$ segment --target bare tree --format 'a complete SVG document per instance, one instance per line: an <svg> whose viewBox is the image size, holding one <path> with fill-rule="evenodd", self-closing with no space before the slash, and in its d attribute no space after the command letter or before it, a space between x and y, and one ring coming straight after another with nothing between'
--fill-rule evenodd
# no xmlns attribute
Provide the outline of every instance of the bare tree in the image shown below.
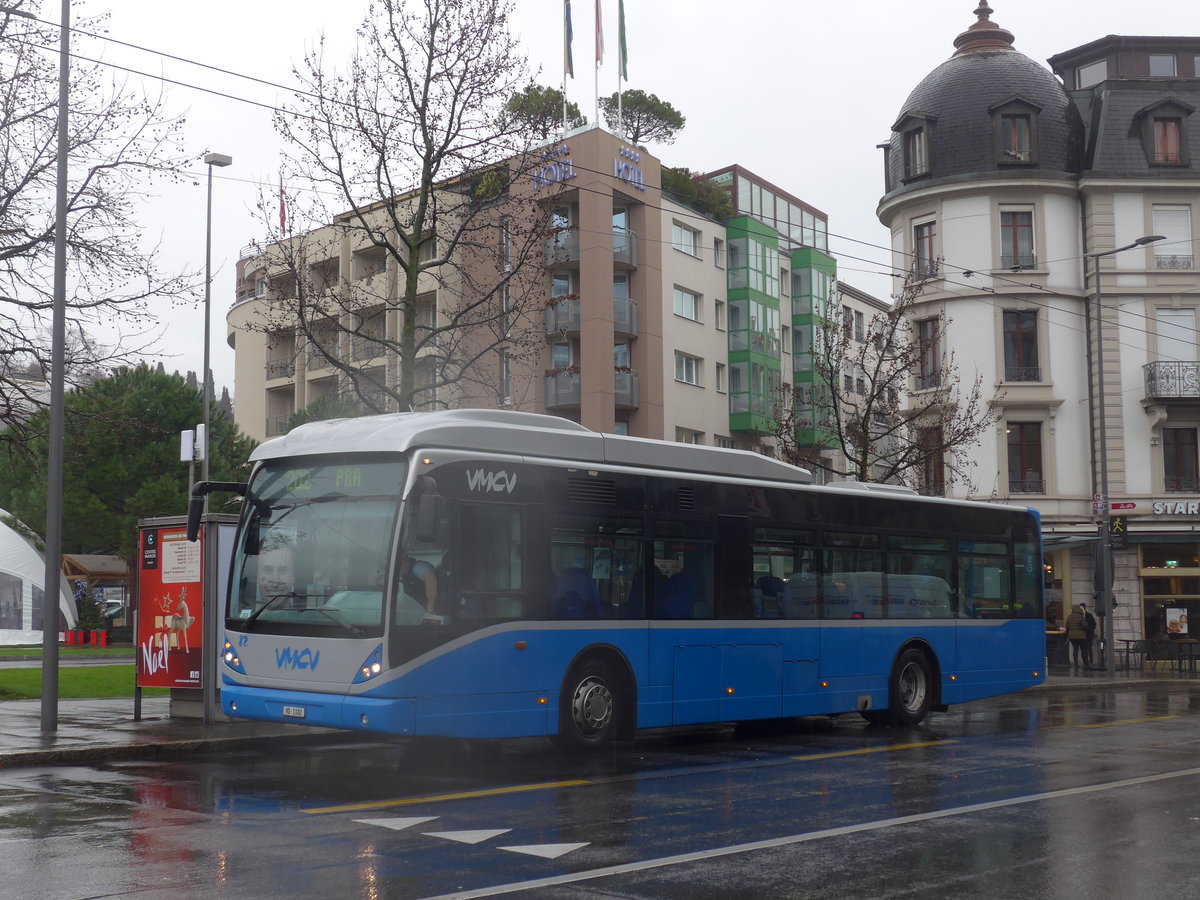
<svg viewBox="0 0 1200 900"><path fill-rule="evenodd" d="M185 161L176 144L181 122L166 117L159 99L145 97L105 75L105 68L77 57L72 60L68 128L69 153L67 279L67 383L83 384L101 368L128 361L145 349L158 316L150 303L189 295L189 287L184 277L160 275L156 248L145 248L134 212L154 177L174 178ZM45 401L42 380L50 371L58 115L57 26L0 13L0 399L0 430L8 441L19 437L19 429L10 429ZM109 345L88 338L100 321L118 326L123 336ZM6 5L36 16L40 9L36 0L14 0ZM85 19L74 26L82 35L102 28L102 19Z"/></svg>
<svg viewBox="0 0 1200 900"><path fill-rule="evenodd" d="M276 125L286 144L282 178L288 189L277 224L275 198L263 196L259 205L269 239L258 262L271 301L252 327L266 332L275 358L292 357L339 373L339 392L351 393L371 410L406 409L470 402L505 403L505 374L517 365L533 371L545 342L535 326L541 322L545 275L540 267L524 265L541 251L550 206L513 187L548 162L529 151L530 125L519 117L504 116L504 106L528 81L525 63L509 30L510 0L378 0L368 10L353 57L344 71L326 61L319 47L305 57L296 74L307 93L295 106L276 115Z"/></svg>
<svg viewBox="0 0 1200 900"><path fill-rule="evenodd" d="M891 309L875 314L860 337L832 300L826 303L812 337L813 382L780 395L775 408L777 443L785 460L841 478L870 482L903 483L927 493L943 494L945 486L959 480L974 489L969 472L970 452L996 417L983 395L982 376L961 382L954 354L945 344L947 317L917 312L926 282L910 276Z"/></svg>

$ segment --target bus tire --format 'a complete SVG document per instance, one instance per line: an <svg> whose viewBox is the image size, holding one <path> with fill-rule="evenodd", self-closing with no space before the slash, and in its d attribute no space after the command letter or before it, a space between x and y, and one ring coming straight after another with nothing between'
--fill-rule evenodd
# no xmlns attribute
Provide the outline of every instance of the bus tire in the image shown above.
<svg viewBox="0 0 1200 900"><path fill-rule="evenodd" d="M894 666L889 682L889 697L888 708L881 710L864 710L861 714L871 725L896 725L911 727L920 724L931 710L933 696L932 671L927 655L919 649L910 647L901 653Z"/></svg>
<svg viewBox="0 0 1200 900"><path fill-rule="evenodd" d="M604 749L611 745L616 737L620 714L618 699L621 695L619 685L611 666L602 659L588 659L573 668L565 679L560 697L559 728L553 742L563 750L584 751Z"/></svg>

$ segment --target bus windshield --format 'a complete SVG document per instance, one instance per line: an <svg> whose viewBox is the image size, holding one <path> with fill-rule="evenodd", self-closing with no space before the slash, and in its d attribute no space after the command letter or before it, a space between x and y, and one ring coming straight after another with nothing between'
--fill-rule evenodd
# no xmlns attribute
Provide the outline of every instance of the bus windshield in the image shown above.
<svg viewBox="0 0 1200 900"><path fill-rule="evenodd" d="M348 465L315 459L302 467L294 460L267 463L257 471L248 489L255 504L243 526L227 616L227 626L235 630L365 637L383 634L383 594L387 563L406 466L401 459Z"/></svg>

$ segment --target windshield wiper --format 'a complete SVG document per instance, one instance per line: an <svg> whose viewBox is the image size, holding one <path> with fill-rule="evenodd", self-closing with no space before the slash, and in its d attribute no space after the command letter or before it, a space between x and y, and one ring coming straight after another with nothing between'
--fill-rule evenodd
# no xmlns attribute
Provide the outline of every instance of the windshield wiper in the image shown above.
<svg viewBox="0 0 1200 900"><path fill-rule="evenodd" d="M364 634L361 629L346 620L340 615L329 609L324 607L303 607L296 612L317 612L324 615L336 624L348 631L355 637L360 637Z"/></svg>
<svg viewBox="0 0 1200 900"><path fill-rule="evenodd" d="M289 591L275 594L265 603L254 611L245 621L246 626L253 624L256 619L264 612L281 599L302 599L304 595L297 594L293 591Z"/></svg>

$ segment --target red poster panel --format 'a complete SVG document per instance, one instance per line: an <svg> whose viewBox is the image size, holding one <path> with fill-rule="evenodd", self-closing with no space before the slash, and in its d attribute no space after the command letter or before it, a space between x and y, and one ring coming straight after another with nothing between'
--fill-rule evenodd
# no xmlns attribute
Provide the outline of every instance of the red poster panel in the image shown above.
<svg viewBox="0 0 1200 900"><path fill-rule="evenodd" d="M139 687L201 688L202 634L202 555L203 529L199 541L193 543L186 540L186 527L144 527L141 532L141 541L137 647L137 683Z"/></svg>

